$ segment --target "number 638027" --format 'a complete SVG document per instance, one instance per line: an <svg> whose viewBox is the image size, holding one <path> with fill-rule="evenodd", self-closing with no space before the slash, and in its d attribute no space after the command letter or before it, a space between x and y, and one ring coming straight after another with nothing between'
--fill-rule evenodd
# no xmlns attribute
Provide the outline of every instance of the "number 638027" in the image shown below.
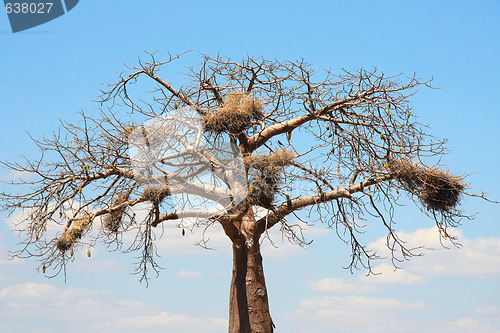
<svg viewBox="0 0 500 333"><path fill-rule="evenodd" d="M50 13L53 3L48 2L44 3L36 3L22 2L24 3L16 2L12 3L7 3L5 7L7 14L15 13L13 14L46 14Z"/></svg>

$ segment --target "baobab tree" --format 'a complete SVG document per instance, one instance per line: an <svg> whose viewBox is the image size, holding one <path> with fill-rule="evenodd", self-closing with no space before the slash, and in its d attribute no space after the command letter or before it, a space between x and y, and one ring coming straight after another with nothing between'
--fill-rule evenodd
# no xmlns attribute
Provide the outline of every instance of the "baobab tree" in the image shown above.
<svg viewBox="0 0 500 333"><path fill-rule="evenodd" d="M24 237L15 257L38 257L43 274L60 273L74 258L76 248L91 247L101 242L116 250L139 253L138 272L146 279L148 270L157 270L155 241L166 223L201 230L219 224L232 243L233 265L230 298L229 332L272 332L274 326L270 314L260 246L271 228L278 228L292 242L302 246L307 243L302 231L308 224L321 223L333 230L353 248L349 267L371 269L372 260L379 258L359 239L363 221L383 224L387 232L387 245L396 261L417 255L405 245L394 229L395 206L408 197L435 223L442 237L455 241L448 228L458 226L464 215L458 205L467 188L464 178L440 169L437 163L445 152L445 141L429 135L427 127L418 122L411 107L410 98L420 86L430 86L429 82L416 77L388 76L375 69L351 71L316 71L304 61L286 62L249 57L237 62L220 57L201 56L201 66L187 67L185 76L176 78L182 85L161 74L183 55L171 56L163 62L148 53L148 58L120 75L116 83L106 86L100 98L100 115L90 116L82 112L79 124L64 123L52 137L35 141L42 153L38 160L27 158L19 162L2 162L7 168L32 175L15 182L19 191L1 194L2 208L11 213L22 212L17 228ZM131 239L131 246L123 246L123 238Z"/></svg>

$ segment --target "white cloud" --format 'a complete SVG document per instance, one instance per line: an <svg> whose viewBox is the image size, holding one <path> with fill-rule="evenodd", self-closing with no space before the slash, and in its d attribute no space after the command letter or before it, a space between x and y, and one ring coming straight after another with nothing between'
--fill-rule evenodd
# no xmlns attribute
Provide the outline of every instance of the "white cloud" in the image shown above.
<svg viewBox="0 0 500 333"><path fill-rule="evenodd" d="M422 249L423 256L413 258L408 262L402 264L407 271L418 276L431 277L446 276L500 277L500 238L496 237L469 239L464 236L460 230L454 230L450 233L458 237L458 242L462 244L462 247L458 248L450 244L444 244L450 248L444 248L440 242L437 227L425 229L419 229L411 233L402 232L398 234L405 241L408 248L424 246L429 250ZM383 255L390 257L390 253L385 244L385 237L383 237L368 246Z"/></svg>
<svg viewBox="0 0 500 333"><path fill-rule="evenodd" d="M12 181L16 182L20 181L23 182L28 180L34 177L35 174L30 172L26 172L14 170L10 170L10 171L6 173L4 177L4 181L8 182L12 182Z"/></svg>
<svg viewBox="0 0 500 333"><path fill-rule="evenodd" d="M145 328L149 331L188 332L200 331L213 333L223 331L227 324L224 318L205 318L195 317L178 314L137 301L121 300L114 293L72 287L66 288L60 288L46 283L27 283L9 286L0 290L0 332L34 332L38 331L57 332L67 332L70 327L72 332L102 331L111 332L136 332Z"/></svg>
<svg viewBox="0 0 500 333"><path fill-rule="evenodd" d="M358 278L365 283L382 284L395 284L408 285L423 284L428 282L428 280L422 276L414 274L407 270L403 269L396 269L393 265L385 263L381 264L373 267L373 271L378 275L373 275L367 276L363 275Z"/></svg>
<svg viewBox="0 0 500 333"><path fill-rule="evenodd" d="M324 297L307 298L302 300L294 315L298 323L296 331L302 333L324 332L328 331L343 332L369 332L374 333L397 332L419 333L423 332L444 333L491 333L498 332L499 319L498 312L490 313L492 307L479 308L480 312L485 309L489 312L489 317L482 318L474 315L445 319L435 315L427 313L429 309L424 302L404 302L394 298L389 298L354 296L339 297L335 296L326 296Z"/></svg>
<svg viewBox="0 0 500 333"><path fill-rule="evenodd" d="M433 226L434 227L423 229L418 229L412 232L397 232L400 239L404 241L404 245L409 249L423 247L422 252L426 249L442 249L441 241L439 237L439 233L437 227ZM378 239L372 243L367 246L370 249L372 249L381 255L390 256L390 251L387 247L386 242L386 238L385 236ZM460 238L461 240L463 237L461 231L455 229L450 232L451 234Z"/></svg>
<svg viewBox="0 0 500 333"><path fill-rule="evenodd" d="M220 318L199 319L188 316L171 314L164 311L157 315L153 315L133 316L121 319L118 323L119 326L130 331L145 330L152 331L156 330L179 333L206 332L221 332L227 329L227 320Z"/></svg>
<svg viewBox="0 0 500 333"><path fill-rule="evenodd" d="M409 262L403 263L404 268L396 271L389 262L382 262L372 269L382 275L366 276L362 273L349 279L342 279L335 277L327 277L309 282L311 289L316 292L330 292L335 294L321 297L304 298L297 309L296 314L299 323L297 331L303 333L334 330L338 332L374 332L379 333L391 331L416 333L425 332L448 333L499 332L500 322L500 307L496 304L487 304L479 305L473 301L459 305L455 304L438 316L434 311L432 301L427 299L441 279L433 279L437 277L444 277L452 284L454 277L483 278L494 278L500 276L500 238L494 237L470 239L463 236L460 231L455 232L463 246L459 248L451 247L447 250L441 246L436 228L416 230L412 233L400 233L401 238L405 240L409 247L425 246L434 250L424 250L424 256L412 258ZM393 295L391 287L395 285L412 286L426 283L424 295L415 302L402 301L401 288L395 289L398 293ZM379 252L386 251L384 237L369 245ZM382 289L386 298L360 296L372 292L377 295Z"/></svg>
<svg viewBox="0 0 500 333"><path fill-rule="evenodd" d="M347 293L352 293L359 294L366 293L371 291L376 290L376 286L368 284L360 284L358 280L356 280L349 282L339 278L324 278L318 281L313 281L311 284L311 289L318 292L324 292Z"/></svg>
<svg viewBox="0 0 500 333"><path fill-rule="evenodd" d="M326 315L336 313L344 313L364 311L371 312L375 310L393 311L416 310L426 308L423 302L403 302L394 298L369 297L359 296L347 296L343 297L333 296L323 296L300 300L301 302L298 311L311 311L321 315Z"/></svg>
<svg viewBox="0 0 500 333"><path fill-rule="evenodd" d="M198 278L201 277L202 273L201 271L183 270L181 270L177 272L177 276L181 278L190 279Z"/></svg>
<svg viewBox="0 0 500 333"><path fill-rule="evenodd" d="M403 313L408 312L418 313L425 309L425 304L421 302L403 302L394 298L389 298L354 296L339 297L335 296L326 296L302 299L295 315L298 319L300 328L298 332L309 332L334 330L337 332L372 332L382 328L386 331Z"/></svg>
<svg viewBox="0 0 500 333"><path fill-rule="evenodd" d="M495 315L500 318L500 307L491 305L482 305L477 307L476 307L474 311L479 314L491 315Z"/></svg>
<svg viewBox="0 0 500 333"><path fill-rule="evenodd" d="M379 290L390 285L409 285L428 284L430 278L444 276L495 277L500 275L500 238L488 238L468 239L463 236L459 237L464 247L444 249L440 244L438 232L436 228L420 229L412 233L400 233L402 239L406 240L409 247L424 245L435 250L426 250L423 257L414 257L410 261L402 263L403 269L395 269L393 265L385 262L373 267L373 271L380 274L367 276L362 273L351 279L347 280L327 277L310 282L311 289L318 292L325 292L361 294ZM368 246L379 252L389 252L385 246L385 238L381 238Z"/></svg>
<svg viewBox="0 0 500 333"><path fill-rule="evenodd" d="M348 281L337 278L324 278L318 281L311 282L311 289L318 292L326 292L345 293L362 294L379 290L390 285L412 285L428 283L428 280L424 277L413 274L406 270L399 269L395 270L393 266L385 263L384 263L377 266L373 267L373 271L379 274L366 276L365 274L361 274Z"/></svg>

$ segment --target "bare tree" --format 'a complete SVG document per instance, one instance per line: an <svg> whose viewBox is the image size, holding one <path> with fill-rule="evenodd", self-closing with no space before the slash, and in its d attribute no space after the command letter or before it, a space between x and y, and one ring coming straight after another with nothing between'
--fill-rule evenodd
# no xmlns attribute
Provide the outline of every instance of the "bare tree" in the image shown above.
<svg viewBox="0 0 500 333"><path fill-rule="evenodd" d="M394 263L419 254L406 247L393 228L395 205L409 196L422 212L434 220L442 237L455 241L447 228L457 226L464 215L457 205L466 188L463 178L438 169L439 157L445 153L444 141L429 135L425 126L416 121L409 99L419 86L430 86L429 82L413 77L387 76L376 69L317 73L304 61L282 62L250 57L238 62L220 57L202 56L202 65L188 69L178 87L157 75L182 55L160 62L148 53L148 60L130 68L101 93L101 116L88 116L82 112L80 124L64 123L52 137L34 141L43 153L37 161L26 157L23 162L2 162L7 168L33 175L16 183L25 191L20 194L1 193L2 208L12 213L22 210L22 220L16 227L25 238L15 257L39 257L41 270L52 269L57 274L73 259L75 248L103 242L112 249L141 253L137 271L145 279L150 268L157 272L155 240L162 232L154 232L166 223L177 223L180 228L198 226L203 229L219 223L233 244L233 268L230 295L229 332L272 332L274 326L270 314L260 246L270 228L277 226L291 242L301 245L308 243L302 234L303 227L314 222L324 223L352 247L350 268L364 267L371 271L371 260L379 258L359 240L362 220L379 221L387 228L387 246L392 250ZM180 110L195 110L191 114L175 122ZM124 247L122 241L125 235L133 235L132 245ZM215 210L201 209L209 202L215 203ZM210 184L203 182L208 172L212 180ZM131 153L130 144L140 141ZM159 118L163 123L147 122Z"/></svg>

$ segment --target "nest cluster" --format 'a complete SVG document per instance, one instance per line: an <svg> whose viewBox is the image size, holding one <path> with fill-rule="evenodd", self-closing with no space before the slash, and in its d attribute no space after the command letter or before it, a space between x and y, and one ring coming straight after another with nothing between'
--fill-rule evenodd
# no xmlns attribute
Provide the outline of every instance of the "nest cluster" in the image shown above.
<svg viewBox="0 0 500 333"><path fill-rule="evenodd" d="M245 92L232 92L227 97L222 106L214 112L208 113L204 115L202 121L205 131L210 132L215 134L219 134L228 132L233 134L237 134L247 129L251 126L253 121L261 119L264 115L262 111L264 106L261 101Z"/></svg>
<svg viewBox="0 0 500 333"><path fill-rule="evenodd" d="M110 213L105 215L103 219L103 224L106 229L112 232L117 232L121 223L124 212L125 212L126 206L124 206ZM127 201L129 197L130 193L128 192L122 192L115 196L115 198L113 199L111 207L115 207L120 205Z"/></svg>
<svg viewBox="0 0 500 333"><path fill-rule="evenodd" d="M278 189L278 185L283 168L291 163L295 155L291 150L281 149L269 155L254 154L245 158L245 163L247 167L257 170L257 173L249 183L249 192L248 196L250 203L259 206L270 209L274 201L276 193Z"/></svg>
<svg viewBox="0 0 500 333"><path fill-rule="evenodd" d="M460 197L466 186L463 182L463 178L454 175L448 172L428 167L421 167L407 160L393 160L388 163L392 173L399 182L409 191L413 193L417 193L420 199L425 205L427 209L435 211L446 212L458 205Z"/></svg>
<svg viewBox="0 0 500 333"><path fill-rule="evenodd" d="M56 247L62 252L69 250L82 236L85 231L89 228L91 220L89 216L85 216L83 217L77 218L73 220L71 226L65 230L61 236L57 239L56 243Z"/></svg>

